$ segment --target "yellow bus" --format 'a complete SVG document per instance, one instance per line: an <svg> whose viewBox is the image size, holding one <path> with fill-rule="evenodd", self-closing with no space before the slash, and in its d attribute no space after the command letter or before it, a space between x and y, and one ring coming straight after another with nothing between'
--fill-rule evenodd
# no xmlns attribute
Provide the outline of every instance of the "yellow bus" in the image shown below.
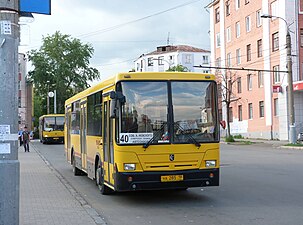
<svg viewBox="0 0 303 225"><path fill-rule="evenodd" d="M95 180L102 194L109 194L113 192L144 190L173 189L186 189L190 187L219 186L219 123L218 118L217 87L214 75L197 73L169 72L131 72L119 74L79 93L65 101L65 151L67 159L73 166L73 175L80 175L85 174L90 178Z"/></svg>
<svg viewBox="0 0 303 225"><path fill-rule="evenodd" d="M49 115L44 115L39 118L39 136L40 142L44 143L42 144L49 143L63 143L64 141L64 114L47 114Z"/></svg>

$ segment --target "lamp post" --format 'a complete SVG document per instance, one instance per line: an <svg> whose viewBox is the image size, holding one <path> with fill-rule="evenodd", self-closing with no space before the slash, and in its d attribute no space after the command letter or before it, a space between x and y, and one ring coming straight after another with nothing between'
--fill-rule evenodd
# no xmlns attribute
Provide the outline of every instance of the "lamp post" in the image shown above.
<svg viewBox="0 0 303 225"><path fill-rule="evenodd" d="M297 143L296 142L296 137L295 120L294 101L293 86L292 67L291 48L291 38L290 34L289 25L285 19L281 17L265 14L260 17L262 18L277 18L282 20L285 22L287 29L286 39L287 55L287 59L288 79L288 93L287 98L288 102L289 122L289 142L293 144Z"/></svg>

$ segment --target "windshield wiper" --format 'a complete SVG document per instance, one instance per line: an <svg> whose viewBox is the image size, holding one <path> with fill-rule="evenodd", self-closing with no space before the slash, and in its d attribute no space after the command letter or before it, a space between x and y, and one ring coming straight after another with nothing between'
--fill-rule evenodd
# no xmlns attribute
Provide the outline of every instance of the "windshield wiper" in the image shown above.
<svg viewBox="0 0 303 225"><path fill-rule="evenodd" d="M145 148L145 149L149 147L149 145L155 140L155 136L156 138L161 132L162 134L162 130L167 123L168 122L164 122L161 126L159 130L157 130L151 139L147 142L143 144L143 148Z"/></svg>
<svg viewBox="0 0 303 225"><path fill-rule="evenodd" d="M187 135L189 138L193 143L194 144L196 145L194 146L200 147L201 145L190 133L186 133L184 129L180 126L178 122L175 122L174 125L176 125L179 130L180 130L183 135Z"/></svg>

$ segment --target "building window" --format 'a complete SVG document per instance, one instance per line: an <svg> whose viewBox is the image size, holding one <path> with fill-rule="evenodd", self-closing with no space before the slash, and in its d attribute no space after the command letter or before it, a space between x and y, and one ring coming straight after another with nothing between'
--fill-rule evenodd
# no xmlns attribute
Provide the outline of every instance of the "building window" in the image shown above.
<svg viewBox="0 0 303 225"><path fill-rule="evenodd" d="M153 58L148 58L148 66L153 66Z"/></svg>
<svg viewBox="0 0 303 225"><path fill-rule="evenodd" d="M272 51L276 51L279 50L279 32L275 32L277 33L272 34Z"/></svg>
<svg viewBox="0 0 303 225"><path fill-rule="evenodd" d="M208 58L208 56L202 56L203 64L208 64L209 63Z"/></svg>
<svg viewBox="0 0 303 225"><path fill-rule="evenodd" d="M164 65L163 62L164 58L165 57L161 56L159 57L158 58L158 65Z"/></svg>
<svg viewBox="0 0 303 225"><path fill-rule="evenodd" d="M277 65L273 67L273 72L274 70L273 75L273 79L275 84L278 83L280 83L280 76L279 69L279 65Z"/></svg>
<svg viewBox="0 0 303 225"><path fill-rule="evenodd" d="M271 3L271 11L270 15L274 16L273 18L272 16L272 20L274 20L277 18L275 16L279 16L279 14L278 1L275 1Z"/></svg>
<svg viewBox="0 0 303 225"><path fill-rule="evenodd" d="M229 122L233 122L233 109L231 106L229 109Z"/></svg>
<svg viewBox="0 0 303 225"><path fill-rule="evenodd" d="M186 54L185 57L185 64L191 64L192 59L191 61L191 55L190 54Z"/></svg>
<svg viewBox="0 0 303 225"><path fill-rule="evenodd" d="M217 48L221 46L220 35L220 33L217 33L216 36L216 46Z"/></svg>
<svg viewBox="0 0 303 225"><path fill-rule="evenodd" d="M303 29L300 29L300 46L303 47Z"/></svg>
<svg viewBox="0 0 303 225"><path fill-rule="evenodd" d="M245 4L248 4L250 1L249 0L245 0Z"/></svg>
<svg viewBox="0 0 303 225"><path fill-rule="evenodd" d="M238 115L239 121L242 121L242 105L239 105L238 108Z"/></svg>
<svg viewBox="0 0 303 225"><path fill-rule="evenodd" d="M240 0L236 0L236 5L235 3L236 7L236 9L237 11L240 7Z"/></svg>
<svg viewBox="0 0 303 225"><path fill-rule="evenodd" d="M250 16L248 16L245 18L246 24L246 32L250 32L251 30L251 21Z"/></svg>
<svg viewBox="0 0 303 225"><path fill-rule="evenodd" d="M251 119L253 118L253 107L252 103L249 103L248 106L248 118Z"/></svg>
<svg viewBox="0 0 303 225"><path fill-rule="evenodd" d="M226 6L226 16L229 16L230 14L230 1L229 0L225 2Z"/></svg>
<svg viewBox="0 0 303 225"><path fill-rule="evenodd" d="M231 67L231 53L228 53L226 59L228 60L226 61L227 67Z"/></svg>
<svg viewBox="0 0 303 225"><path fill-rule="evenodd" d="M264 101L260 101L259 104L259 113L260 117L264 117Z"/></svg>
<svg viewBox="0 0 303 225"><path fill-rule="evenodd" d="M261 12L261 10L258 10L256 13L256 26L259 27L262 25Z"/></svg>
<svg viewBox="0 0 303 225"><path fill-rule="evenodd" d="M226 36L227 42L230 42L231 40L231 28L229 27L227 27L226 32Z"/></svg>
<svg viewBox="0 0 303 225"><path fill-rule="evenodd" d="M258 85L259 89L261 87L263 87L263 78L264 80L263 76L263 72L262 71L258 71Z"/></svg>
<svg viewBox="0 0 303 225"><path fill-rule="evenodd" d="M247 61L251 61L251 44L247 45L247 49L246 47L247 53L246 51L247 57Z"/></svg>
<svg viewBox="0 0 303 225"><path fill-rule="evenodd" d="M220 12L219 7L215 9L215 21L216 23L220 22Z"/></svg>
<svg viewBox="0 0 303 225"><path fill-rule="evenodd" d="M21 97L18 97L18 107L21 108Z"/></svg>
<svg viewBox="0 0 303 225"><path fill-rule="evenodd" d="M248 74L247 77L247 90L252 90L252 74Z"/></svg>
<svg viewBox="0 0 303 225"><path fill-rule="evenodd" d="M241 63L241 54L240 49L237 49L236 52L236 57L237 65L240 65Z"/></svg>
<svg viewBox="0 0 303 225"><path fill-rule="evenodd" d="M236 29L236 38L239 38L240 36L240 22L239 21L235 23L237 24L235 25Z"/></svg>
<svg viewBox="0 0 303 225"><path fill-rule="evenodd" d="M278 102L278 98L275 98L274 101L274 116L278 116L279 114Z"/></svg>
<svg viewBox="0 0 303 225"><path fill-rule="evenodd" d="M258 57L262 57L262 39L261 39L257 41L257 55Z"/></svg>
<svg viewBox="0 0 303 225"><path fill-rule="evenodd" d="M237 80L237 92L240 93L242 92L242 88L241 85L242 87L241 82L241 77L238 77Z"/></svg>

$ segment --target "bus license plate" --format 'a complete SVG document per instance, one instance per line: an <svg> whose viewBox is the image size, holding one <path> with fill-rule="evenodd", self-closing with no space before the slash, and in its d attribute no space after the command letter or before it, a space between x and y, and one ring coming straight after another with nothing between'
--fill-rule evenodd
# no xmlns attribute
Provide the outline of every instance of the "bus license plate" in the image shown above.
<svg viewBox="0 0 303 225"><path fill-rule="evenodd" d="M53 138L54 140L58 140L60 138Z"/></svg>
<svg viewBox="0 0 303 225"><path fill-rule="evenodd" d="M183 175L168 175L166 176L161 176L161 182L172 182L179 181L183 181Z"/></svg>

